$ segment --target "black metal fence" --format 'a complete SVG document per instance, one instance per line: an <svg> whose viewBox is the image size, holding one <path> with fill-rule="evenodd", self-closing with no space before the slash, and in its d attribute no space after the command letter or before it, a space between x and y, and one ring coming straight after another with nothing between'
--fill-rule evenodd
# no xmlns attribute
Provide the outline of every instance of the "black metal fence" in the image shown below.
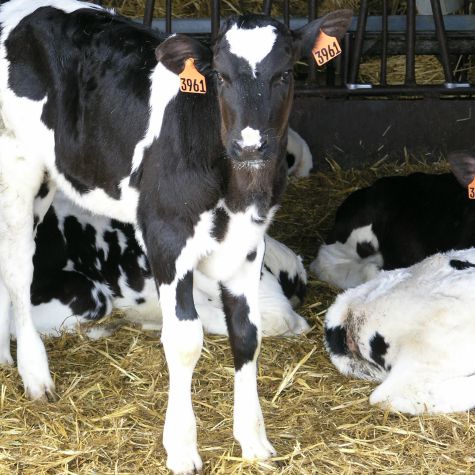
<svg viewBox="0 0 475 475"><path fill-rule="evenodd" d="M407 10L405 16L389 16L388 0L381 0L380 15L368 17L368 0L361 0L360 7L349 30L342 43L343 54L327 65L324 71L319 71L312 62L298 72L297 94L328 97L355 96L465 96L475 94L475 87L468 83L466 74L454 75L455 63L467 63L469 54L475 54L475 15L469 15L469 0L464 0L463 14L458 15L442 16L440 0L431 0L432 16L416 16L415 0L407 0ZM218 31L221 17L220 0L210 0L211 18L190 20L173 19L173 0L165 0L165 16L161 19L153 19L155 0L146 0L143 23L146 25L161 29L167 33L180 32L189 33L212 40ZM416 54L436 54L442 64L445 80L440 84L416 84L415 63ZM318 0L308 0L307 18L292 16L291 0L263 0L261 13L270 14L273 4L280 4L283 13L282 20L288 27L296 28L318 17ZM380 61L379 83L375 84L358 82L361 61L368 56L379 57ZM388 84L387 61L391 54L404 54L406 70L404 83L399 84Z"/></svg>
<svg viewBox="0 0 475 475"><path fill-rule="evenodd" d="M436 159L449 150L472 147L475 127L475 115L472 111L475 86L469 83L466 71L455 74L455 65L468 63L470 55L475 55L475 15L469 15L469 1L465 0L463 11L456 15L442 15L440 0L431 0L432 15L416 15L415 0L406 0L407 9L404 15L389 15L389 0L381 0L380 14L368 16L368 0L361 0L349 31L342 42L343 54L320 70L311 59L306 65L297 67L295 99L291 119L291 125L303 135L314 154L316 168L328 167L327 159L333 159L345 167L362 166L383 160L392 160L411 154L423 154L427 160ZM211 18L185 19L173 18L173 0L165 0L165 18L153 18L155 0L147 0L143 22L147 25L169 33L189 33L209 43L219 30L221 0L210 0ZM269 14L274 3L282 7L282 21L293 29L300 27L318 16L318 0L308 0L307 17L297 17L292 14L291 0L263 0L261 12ZM435 55L441 63L444 79L438 84L417 84L415 69L418 55ZM401 54L405 59L405 78L398 84L394 84L394 79L388 72L388 57ZM369 83L361 83L360 67L368 57L379 62L379 79Z"/></svg>

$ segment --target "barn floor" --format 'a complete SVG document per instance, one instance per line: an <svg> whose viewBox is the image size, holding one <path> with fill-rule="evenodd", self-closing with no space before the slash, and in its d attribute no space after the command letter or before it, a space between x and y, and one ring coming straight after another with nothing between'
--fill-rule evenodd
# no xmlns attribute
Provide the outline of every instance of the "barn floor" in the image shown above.
<svg viewBox="0 0 475 475"><path fill-rule="evenodd" d="M248 464L240 460L240 449L232 440L232 362L226 338L207 336L203 353L194 378L193 397L198 423L199 444L206 474L263 473L292 474L327 474L374 473L397 474L428 473L473 473L475 469L475 418L473 413L445 416L410 417L384 412L368 405L368 397L374 386L368 382L346 379L332 367L323 349L322 338L323 314L336 294L335 290L311 278L307 303L301 311L313 325L311 333L298 339L264 339L261 358L259 385L268 434L279 454L272 463ZM123 326L113 337L92 342L79 335L47 340L47 347L60 398L59 402L45 405L28 401L23 396L19 377L15 369L0 369L0 473L45 474L65 473L132 474L142 473L155 474L167 473L161 441L167 391L167 371L158 335ZM308 265L332 221L334 210L346 194L382 175L428 168L412 160L399 166L381 164L373 169L341 171L335 165L332 171L291 183L282 209L270 233L301 253ZM440 171L441 165L431 167Z"/></svg>

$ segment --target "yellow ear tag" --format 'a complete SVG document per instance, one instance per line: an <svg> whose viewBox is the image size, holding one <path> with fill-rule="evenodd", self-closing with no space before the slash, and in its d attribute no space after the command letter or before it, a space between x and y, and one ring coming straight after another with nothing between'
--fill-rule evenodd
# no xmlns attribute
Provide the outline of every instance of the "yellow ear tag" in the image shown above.
<svg viewBox="0 0 475 475"><path fill-rule="evenodd" d="M471 183L469 183L467 187L468 191L468 198L471 199L475 199L475 178L474 178Z"/></svg>
<svg viewBox="0 0 475 475"><path fill-rule="evenodd" d="M315 44L312 50L312 53L318 66L322 66L323 65L337 56L341 53L341 49L339 44L337 38L330 36L326 34L321 30L319 35L316 40Z"/></svg>
<svg viewBox="0 0 475 475"><path fill-rule="evenodd" d="M185 66L183 71L179 74L180 82L180 88L181 92L190 93L205 94L207 89L206 88L206 82L205 78L195 67L193 58L188 58L185 62Z"/></svg>

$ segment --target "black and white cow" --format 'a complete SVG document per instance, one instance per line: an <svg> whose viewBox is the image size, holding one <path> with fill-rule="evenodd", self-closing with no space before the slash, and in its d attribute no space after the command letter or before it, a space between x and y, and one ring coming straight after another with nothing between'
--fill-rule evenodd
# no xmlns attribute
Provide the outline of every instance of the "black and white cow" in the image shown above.
<svg viewBox="0 0 475 475"><path fill-rule="evenodd" d="M414 414L464 411L475 407L475 347L473 340L475 333L475 319L473 313L475 302L475 248L432 255L411 267L380 272L374 279L340 294L326 314L325 327L326 347L335 366L345 375L382 382L370 395L370 404L377 404L389 409Z"/></svg>
<svg viewBox="0 0 475 475"><path fill-rule="evenodd" d="M334 224L325 243L321 246L315 259L310 268L319 278L344 289L356 286L373 278L383 269L387 270L410 266L433 254L453 249L463 249L475 246L475 201L468 199L466 188L460 186L452 173L439 174L415 173L407 176L394 176L381 178L370 186L351 193L337 210Z"/></svg>
<svg viewBox="0 0 475 475"><path fill-rule="evenodd" d="M39 225L35 239L34 272L31 289L33 322L37 330L44 335L57 335L61 332L75 330L79 324L87 323L103 318L114 309L121 310L127 319L137 323L148 329L161 329L162 317L157 291L146 256L136 240L133 226L91 213L78 207L58 191L52 205ZM286 246L266 235L264 261L259 284L259 304L263 336L287 336L299 334L309 329L308 323L292 309L302 303L305 294L307 278L301 259ZM195 268L193 278L193 299L205 332L228 335L219 284ZM87 331L93 336L100 335L102 329L93 327Z"/></svg>
<svg viewBox="0 0 475 475"><path fill-rule="evenodd" d="M285 156L289 113L293 94L292 67L299 57L309 54L321 29L331 36L341 37L349 26L351 11L333 12L293 33L277 21L258 15L237 16L223 22L212 51L193 39L178 34L167 39L99 7L72 0L13 0L0 6L0 111L6 130L0 138L0 273L3 281L0 287L0 359L10 364L8 307L12 303L17 341L17 364L27 395L36 400L55 394L44 346L33 325L30 308L30 288L33 274L34 220L40 221L57 187L80 206L122 222L135 224L137 238L145 249L160 296L163 315L162 340L169 370L169 393L163 439L169 468L178 473L190 473L203 467L196 443L196 424L191 401L192 373L202 349L203 329L193 302L193 269L219 282L235 365L234 435L241 445L243 457L264 459L276 453L268 440L257 393L256 364L262 334L258 306L258 285L264 250L264 235L283 193L286 177ZM180 74L187 59L192 59L206 80L207 94L180 93Z"/></svg>

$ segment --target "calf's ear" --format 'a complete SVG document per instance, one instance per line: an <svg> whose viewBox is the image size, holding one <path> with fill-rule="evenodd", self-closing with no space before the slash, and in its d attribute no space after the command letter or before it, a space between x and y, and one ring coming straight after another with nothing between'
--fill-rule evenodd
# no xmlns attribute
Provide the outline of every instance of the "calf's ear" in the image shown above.
<svg viewBox="0 0 475 475"><path fill-rule="evenodd" d="M185 66L185 61L190 58L194 59L196 68L204 75L210 72L210 68L212 59L212 53L210 49L198 41L188 36L180 34L176 34L168 38L156 48L155 53L157 61L162 63L169 70L176 74L180 74L183 70Z"/></svg>
<svg viewBox="0 0 475 475"><path fill-rule="evenodd" d="M475 176L475 152L466 150L468 151L459 151L449 152L448 159L452 172L462 186L466 187L472 181Z"/></svg>
<svg viewBox="0 0 475 475"><path fill-rule="evenodd" d="M321 30L327 35L341 39L347 31L351 23L353 10L347 9L337 10L326 15L311 22L297 30L293 31L294 40L294 44L296 48L296 59L309 56L317 38Z"/></svg>

